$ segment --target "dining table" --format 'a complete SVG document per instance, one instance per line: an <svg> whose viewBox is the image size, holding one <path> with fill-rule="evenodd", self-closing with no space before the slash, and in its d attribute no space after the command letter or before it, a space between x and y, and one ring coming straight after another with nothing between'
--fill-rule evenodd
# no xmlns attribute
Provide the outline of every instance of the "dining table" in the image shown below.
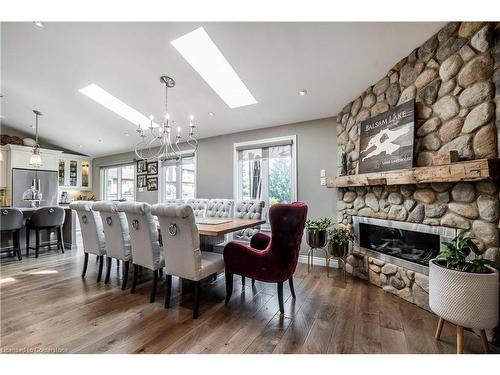
<svg viewBox="0 0 500 375"><path fill-rule="evenodd" d="M252 228L263 224L267 221L259 219L248 219L228 218L206 217L197 217L195 220L199 234L203 236L218 237L230 233L249 228ZM159 222L155 219L156 223L157 229L160 230Z"/></svg>

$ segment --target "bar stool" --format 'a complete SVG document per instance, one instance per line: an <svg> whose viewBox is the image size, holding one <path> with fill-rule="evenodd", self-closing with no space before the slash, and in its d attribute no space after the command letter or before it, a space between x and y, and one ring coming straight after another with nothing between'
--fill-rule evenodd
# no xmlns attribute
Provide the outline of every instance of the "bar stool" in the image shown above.
<svg viewBox="0 0 500 375"><path fill-rule="evenodd" d="M22 227L23 223L23 212L16 208L6 208L1 210L0 230L3 236L5 232L6 233L10 233L12 237L13 247L9 246L5 248L0 249L0 252L9 252L13 251L17 253L17 256L19 261L22 259L20 245L20 231Z"/></svg>
<svg viewBox="0 0 500 375"><path fill-rule="evenodd" d="M64 247L62 227L65 219L65 210L61 207L55 206L53 207L43 207L36 210L26 222L26 256L29 256L29 249L35 249L35 257L38 258L39 249L42 247L50 247L57 244L57 249L61 249L64 254ZM36 243L35 247L30 247L30 234L31 230L35 230L35 236ZM49 237L48 241L41 242L40 231L47 230ZM50 232L55 230L57 234L57 241L50 241Z"/></svg>

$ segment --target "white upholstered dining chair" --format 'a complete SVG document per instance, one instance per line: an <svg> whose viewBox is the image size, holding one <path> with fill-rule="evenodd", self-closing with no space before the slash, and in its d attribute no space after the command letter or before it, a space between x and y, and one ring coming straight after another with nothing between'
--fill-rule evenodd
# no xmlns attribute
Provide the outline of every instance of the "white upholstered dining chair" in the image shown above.
<svg viewBox="0 0 500 375"><path fill-rule="evenodd" d="M150 299L150 303L154 302L156 294L159 272L166 265L159 241L159 235L154 218L151 212L151 207L148 203L142 202L123 202L118 204L117 210L126 214L130 235L131 244L132 260L134 266L133 271L133 281L131 293L135 293L139 269L139 266L149 269L153 272L153 284Z"/></svg>
<svg viewBox="0 0 500 375"><path fill-rule="evenodd" d="M123 262L123 276L121 289L125 290L127 282L129 270L129 264L132 259L130 235L127 220L125 213L117 211L118 202L114 201L99 201L94 203L92 210L99 212L102 221L105 238L107 266L106 271L105 284L109 282L111 267L111 262L113 258Z"/></svg>
<svg viewBox="0 0 500 375"><path fill-rule="evenodd" d="M89 253L97 255L98 259L98 268L97 281L100 282L102 274L104 259L104 255L106 254L105 241L102 222L100 215L92 209L94 203L90 201L75 201L70 204L70 208L76 211L79 221L81 230L84 252L84 262L82 274L82 277L85 277L88 263L88 255Z"/></svg>
<svg viewBox="0 0 500 375"><path fill-rule="evenodd" d="M193 209L194 216L197 217L205 217L207 206L209 200L207 199L188 199L186 203Z"/></svg>
<svg viewBox="0 0 500 375"><path fill-rule="evenodd" d="M171 292L172 276L177 276L181 278L190 280L195 282L195 302L193 310L193 318L198 318L200 294L200 280L223 270L224 266L223 255L211 252L202 252L200 249L200 243L198 230L195 221L195 217L192 208L188 205L176 206L161 204L157 204L152 206L152 213L157 216L159 221L162 235L164 253L167 260L166 265L166 287L165 308L169 307Z"/></svg>

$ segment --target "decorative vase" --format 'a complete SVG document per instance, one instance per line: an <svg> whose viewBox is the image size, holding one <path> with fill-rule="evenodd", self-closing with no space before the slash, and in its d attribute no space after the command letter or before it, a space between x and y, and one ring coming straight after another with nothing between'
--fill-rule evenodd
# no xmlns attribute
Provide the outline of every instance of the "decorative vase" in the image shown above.
<svg viewBox="0 0 500 375"><path fill-rule="evenodd" d="M311 229L307 229L307 244L312 248L321 248L325 246L327 242L327 232L325 228L325 230Z"/></svg>
<svg viewBox="0 0 500 375"><path fill-rule="evenodd" d="M343 258L347 255L349 246L347 245L349 244L341 245L331 244L331 246L329 248L330 255L337 258Z"/></svg>
<svg viewBox="0 0 500 375"><path fill-rule="evenodd" d="M434 259L429 262L429 303L431 310L443 319L459 326L484 330L493 328L497 326L499 315L499 272L489 266L490 273L473 273L453 270L439 264L438 260Z"/></svg>

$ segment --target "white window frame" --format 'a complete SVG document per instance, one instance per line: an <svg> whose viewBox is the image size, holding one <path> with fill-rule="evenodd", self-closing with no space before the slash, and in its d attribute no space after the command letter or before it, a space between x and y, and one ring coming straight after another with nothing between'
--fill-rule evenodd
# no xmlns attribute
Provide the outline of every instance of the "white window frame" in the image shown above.
<svg viewBox="0 0 500 375"><path fill-rule="evenodd" d="M134 170L134 195L133 199L136 200L137 188L137 184L136 163L134 162L130 163L126 163L122 164L101 166L100 169L100 200L107 200L106 193L106 187L105 170L124 167L129 166L133 166ZM121 170L118 174L117 189L117 199L121 199L121 183L122 175Z"/></svg>
<svg viewBox="0 0 500 375"><path fill-rule="evenodd" d="M159 198L161 203L165 202L166 198L165 183L165 167L161 166L161 162L159 160L159 182L160 186L159 191ZM176 179L176 193L177 199L182 199L182 173L178 173L182 166L177 164L177 177L181 177ZM198 172L197 167L197 152L192 157L194 165L194 198L198 197L197 196L197 186L198 188L197 179ZM188 158L194 153L191 151L182 151L180 154L182 158ZM178 196L180 191L180 197ZM170 199L175 199L173 198L167 198Z"/></svg>
<svg viewBox="0 0 500 375"><path fill-rule="evenodd" d="M242 199L239 195L240 177L238 172L239 149L244 148L256 148L269 147L269 145L278 146L282 143L282 145L291 143L291 150L292 188L292 201L297 201L298 192L297 185L297 139L296 135L290 135L288 136L276 137L236 143L233 144L233 196L235 201ZM268 202L266 202L265 210L266 214L269 209ZM267 186L263 186L262 189L267 189Z"/></svg>

